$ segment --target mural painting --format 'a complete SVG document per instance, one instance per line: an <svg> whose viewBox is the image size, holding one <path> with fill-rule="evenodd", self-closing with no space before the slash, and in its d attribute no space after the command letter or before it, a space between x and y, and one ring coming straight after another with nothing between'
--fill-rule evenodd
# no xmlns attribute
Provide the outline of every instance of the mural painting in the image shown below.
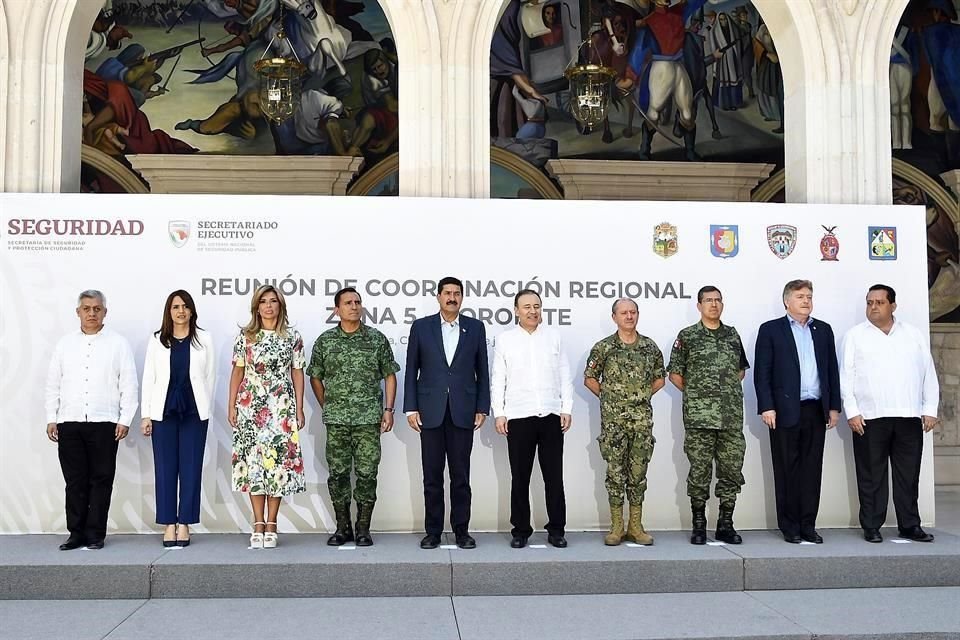
<svg viewBox="0 0 960 640"><path fill-rule="evenodd" d="M542 169L550 158L715 162L764 162L783 168L784 92L778 53L763 19L748 0L508 0L492 39L490 65L491 143ZM607 121L592 130L579 126L569 113L569 87L563 73L572 60L610 66L617 74ZM499 172L492 172L491 193L496 197L518 197L514 180L501 178Z"/></svg>
<svg viewBox="0 0 960 640"><path fill-rule="evenodd" d="M249 155L329 155L364 156L366 171L398 150L398 59L390 27L377 0L107 0L90 33L84 66L83 101L83 142L124 163L125 154L154 153L193 153ZM271 54L296 55L306 67L302 96L294 115L279 125L267 120L259 108L259 79L253 67L282 26L288 38L278 41ZM81 177L84 191L107 192L118 190L112 179L89 169ZM376 193L394 193L393 188L381 188Z"/></svg>
<svg viewBox="0 0 960 640"><path fill-rule="evenodd" d="M891 138L894 160L893 203L926 206L928 230L928 272L930 291L930 319L935 322L960 322L960 245L957 234L960 223L960 207L957 194L946 188L943 177L949 172L960 170L960 13L960 0L911 0L898 25L890 50Z"/></svg>

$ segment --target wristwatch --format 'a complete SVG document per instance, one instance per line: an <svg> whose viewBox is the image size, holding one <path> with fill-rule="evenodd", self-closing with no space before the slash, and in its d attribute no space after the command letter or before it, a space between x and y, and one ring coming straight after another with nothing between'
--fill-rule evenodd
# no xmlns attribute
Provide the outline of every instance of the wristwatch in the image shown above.
<svg viewBox="0 0 960 640"><path fill-rule="evenodd" d="M394 407L384 407L384 411L394 413L395 411Z"/></svg>

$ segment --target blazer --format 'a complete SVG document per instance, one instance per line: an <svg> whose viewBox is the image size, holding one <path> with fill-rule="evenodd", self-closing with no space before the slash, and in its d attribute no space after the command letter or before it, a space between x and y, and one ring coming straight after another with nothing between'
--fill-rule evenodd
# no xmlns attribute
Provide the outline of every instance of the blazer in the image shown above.
<svg viewBox="0 0 960 640"><path fill-rule="evenodd" d="M154 334L149 339L145 358L141 392L141 417L162 422L164 409L170 378L170 350L162 345L158 335ZM216 373L215 367L216 363L213 342L208 332L198 328L196 337L199 345L191 343L189 376L200 420L206 420L210 418L212 411Z"/></svg>
<svg viewBox="0 0 960 640"><path fill-rule="evenodd" d="M796 345L788 318L784 316L764 323L760 326L755 347L754 380L759 414L771 409L777 412L777 427L791 428L798 425L800 420L800 368ZM810 324L820 384L821 399L824 421L828 419L830 410L841 411L839 371L834 334L830 325L825 322L811 318Z"/></svg>
<svg viewBox="0 0 960 640"><path fill-rule="evenodd" d="M448 404L453 424L458 427L474 429L475 413L489 414L490 406L489 373L485 327L481 321L459 315L460 332L459 341L451 365L447 364L443 344L440 313L415 320L408 340L404 387L404 412L419 411L423 429L441 427Z"/></svg>

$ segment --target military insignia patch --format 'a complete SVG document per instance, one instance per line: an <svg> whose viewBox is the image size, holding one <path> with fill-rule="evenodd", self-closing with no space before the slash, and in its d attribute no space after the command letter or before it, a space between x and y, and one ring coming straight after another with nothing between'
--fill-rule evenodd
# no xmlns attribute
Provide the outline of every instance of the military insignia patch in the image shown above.
<svg viewBox="0 0 960 640"><path fill-rule="evenodd" d="M767 234L768 245L772 252L780 259L784 259L792 253L797 243L797 227L790 225L780 224L768 226L766 230Z"/></svg>
<svg viewBox="0 0 960 640"><path fill-rule="evenodd" d="M838 256L840 245L839 241L835 234L836 226L830 227L821 224L826 233L821 239L820 243L821 261L838 261Z"/></svg>
<svg viewBox="0 0 960 640"><path fill-rule="evenodd" d="M677 227L666 222L655 225L653 240L653 249L656 254L662 257L667 258L677 253L678 249L678 236Z"/></svg>
<svg viewBox="0 0 960 640"><path fill-rule="evenodd" d="M897 233L895 227L874 227L872 226L868 228L869 250L869 258L872 260L897 260Z"/></svg>
<svg viewBox="0 0 960 640"><path fill-rule="evenodd" d="M168 233L171 240L176 248L180 248L184 246L189 239L191 227L191 222L183 220L173 220L168 222Z"/></svg>
<svg viewBox="0 0 960 640"><path fill-rule="evenodd" d="M723 258L731 258L736 256L739 251L738 225L710 225L711 252L713 256Z"/></svg>

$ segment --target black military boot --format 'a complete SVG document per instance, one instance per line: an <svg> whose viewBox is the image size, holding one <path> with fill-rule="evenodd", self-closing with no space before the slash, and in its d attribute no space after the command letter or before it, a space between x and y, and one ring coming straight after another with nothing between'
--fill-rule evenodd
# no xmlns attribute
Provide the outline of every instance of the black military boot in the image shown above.
<svg viewBox="0 0 960 640"><path fill-rule="evenodd" d="M706 541L706 530L707 522L705 512L705 505L692 504L692 529L690 541L692 545L705 545Z"/></svg>
<svg viewBox="0 0 960 640"><path fill-rule="evenodd" d="M683 129L683 138L685 150L685 159L688 161L697 162L703 160L695 150L696 128L692 129Z"/></svg>
<svg viewBox="0 0 960 640"><path fill-rule="evenodd" d="M647 123L643 123L641 127L641 144L639 150L638 159L643 160L651 160L651 149L654 133L654 129L650 127Z"/></svg>
<svg viewBox="0 0 960 640"><path fill-rule="evenodd" d="M356 525L356 546L360 547L365 546L373 546L373 541L370 532L370 526L374 504L369 503L367 504L358 504L358 513Z"/></svg>
<svg viewBox="0 0 960 640"><path fill-rule="evenodd" d="M327 544L330 546L340 546L355 539L351 524L350 511L350 503L343 505L334 505L334 509L337 526L336 530L328 539Z"/></svg>
<svg viewBox="0 0 960 640"><path fill-rule="evenodd" d="M715 533L715 539L730 544L742 544L742 539L735 529L733 523L733 517L734 505L729 503L721 503L719 513L716 532Z"/></svg>

